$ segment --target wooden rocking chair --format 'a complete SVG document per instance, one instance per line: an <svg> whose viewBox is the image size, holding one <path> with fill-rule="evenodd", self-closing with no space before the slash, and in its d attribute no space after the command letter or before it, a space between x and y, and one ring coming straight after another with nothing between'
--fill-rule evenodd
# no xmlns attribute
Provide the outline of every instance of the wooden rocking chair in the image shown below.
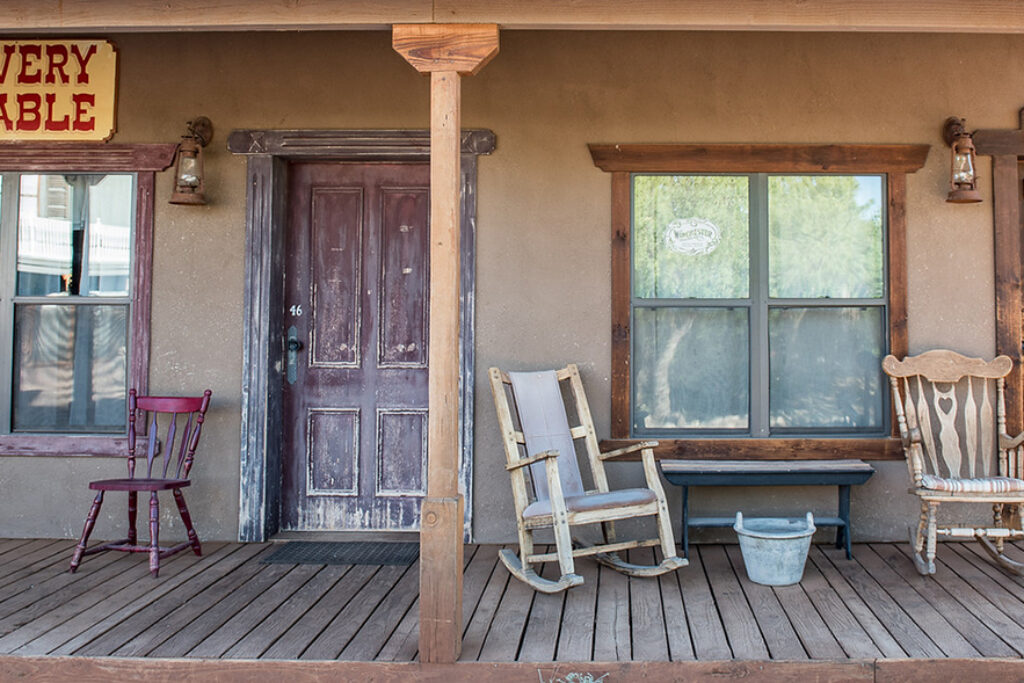
<svg viewBox="0 0 1024 683"><path fill-rule="evenodd" d="M883 369L890 378L899 429L913 486L909 491L921 500L921 513L917 527L910 530L914 561L919 573L934 574L937 536L977 540L999 565L1020 575L1024 566L1002 553L1005 539L1024 536L1024 531L1003 527L1003 508L1008 505L1016 506L1018 514L1024 509L1024 450L1021 445L1024 435L1013 438L1006 434L1004 379L1012 368L1012 360L1002 355L989 362L976 358L969 358L948 350L933 350L900 361L890 355L883 360ZM993 509L993 525L989 527L938 526L936 516L940 503L990 503Z"/></svg>
<svg viewBox="0 0 1024 683"><path fill-rule="evenodd" d="M572 364L558 371L507 373L491 367L489 373L511 480L518 530L519 556L510 550L500 550L500 558L512 574L540 592L554 593L582 583L584 578L574 572L574 557L589 556L616 570L632 576L656 576L688 564L687 560L677 556L669 514L652 449L658 442L644 442L605 453L599 451L597 438L577 366ZM640 451L648 487L609 491L603 461ZM653 515L657 517L658 537L616 543L612 521ZM659 545L664 559L657 565L638 565L625 562L618 553L629 549ZM584 491L574 441L583 439L596 491ZM570 533L574 526L600 523L604 538L601 544L589 545ZM536 530L552 528L557 553L534 553L534 534ZM558 560L561 576L556 582L542 577L533 569L533 564ZM567 382L576 409L577 425L570 428L560 382Z"/></svg>

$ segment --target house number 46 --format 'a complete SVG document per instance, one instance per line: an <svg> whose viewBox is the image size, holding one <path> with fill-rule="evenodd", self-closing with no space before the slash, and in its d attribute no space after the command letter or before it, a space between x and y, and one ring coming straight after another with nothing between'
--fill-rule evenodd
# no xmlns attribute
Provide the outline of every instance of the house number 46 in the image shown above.
<svg viewBox="0 0 1024 683"><path fill-rule="evenodd" d="M301 305L292 305L289 310L291 315L294 317L301 317L303 312Z"/></svg>

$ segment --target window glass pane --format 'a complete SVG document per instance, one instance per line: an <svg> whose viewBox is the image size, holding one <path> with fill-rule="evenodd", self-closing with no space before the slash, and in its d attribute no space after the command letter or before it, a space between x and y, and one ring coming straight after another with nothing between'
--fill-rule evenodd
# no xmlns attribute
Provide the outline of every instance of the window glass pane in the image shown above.
<svg viewBox="0 0 1024 683"><path fill-rule="evenodd" d="M879 430L883 425L883 383L879 366L884 347L883 308L831 308L784 308L769 310L770 395L769 418L771 428L833 428L853 430Z"/></svg>
<svg viewBox="0 0 1024 683"><path fill-rule="evenodd" d="M17 295L22 296L72 295L91 296L128 296L133 212L133 175L116 175L77 174L73 175L44 175L22 174L20 187L17 268Z"/></svg>
<svg viewBox="0 0 1024 683"><path fill-rule="evenodd" d="M883 296L883 185L881 176L770 176L768 181L769 249L770 297L781 298L879 298Z"/></svg>
<svg viewBox="0 0 1024 683"><path fill-rule="evenodd" d="M749 379L748 318L746 309L692 308L687 309L637 308L634 313L634 370L635 376L634 429L639 432L652 429L675 428L700 429L746 429L748 425L749 397Z"/></svg>
<svg viewBox="0 0 1024 683"><path fill-rule="evenodd" d="M636 175L633 182L633 292L638 298L747 298L749 286L749 218L748 195L749 179L745 176L692 176Z"/></svg>
<svg viewBox="0 0 1024 683"><path fill-rule="evenodd" d="M127 352L127 305L118 305L20 304L15 306L14 373L12 428L17 431L76 432L124 432L126 418L125 407Z"/></svg>

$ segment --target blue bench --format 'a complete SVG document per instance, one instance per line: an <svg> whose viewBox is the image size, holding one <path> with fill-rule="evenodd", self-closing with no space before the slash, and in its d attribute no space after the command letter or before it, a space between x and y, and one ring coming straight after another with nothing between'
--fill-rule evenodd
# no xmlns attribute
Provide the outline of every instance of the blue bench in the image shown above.
<svg viewBox="0 0 1024 683"><path fill-rule="evenodd" d="M819 527L836 526L836 548L845 548L847 558L852 558L850 514L850 486L865 483L875 471L872 466L860 460L765 460L658 460L661 473L667 481L682 488L682 556L688 557L689 527L732 527L735 517L690 517L688 508L689 486L838 486L838 512L836 517L815 517L815 524Z"/></svg>

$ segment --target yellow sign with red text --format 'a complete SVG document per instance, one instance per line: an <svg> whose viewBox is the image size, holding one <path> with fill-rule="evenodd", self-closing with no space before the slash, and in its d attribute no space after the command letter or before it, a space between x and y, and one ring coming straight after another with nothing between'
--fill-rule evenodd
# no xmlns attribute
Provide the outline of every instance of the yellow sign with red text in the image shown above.
<svg viewBox="0 0 1024 683"><path fill-rule="evenodd" d="M0 141L15 140L59 140L100 141L110 139L115 129L117 66L117 52L112 42L100 40L0 40Z"/></svg>

